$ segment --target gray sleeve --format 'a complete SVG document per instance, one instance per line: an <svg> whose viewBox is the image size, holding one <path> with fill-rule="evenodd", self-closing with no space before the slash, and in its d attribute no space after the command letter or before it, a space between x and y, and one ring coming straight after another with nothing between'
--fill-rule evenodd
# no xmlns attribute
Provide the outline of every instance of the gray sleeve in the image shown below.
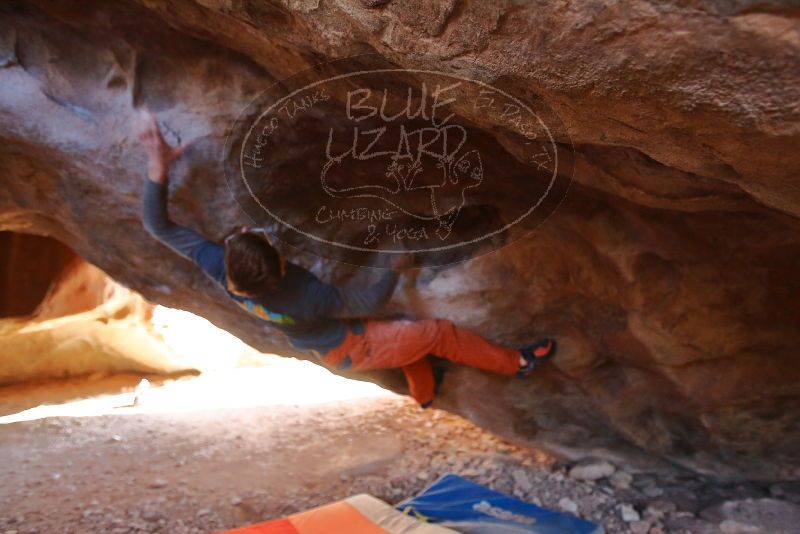
<svg viewBox="0 0 800 534"><path fill-rule="evenodd" d="M387 271L378 282L366 288L339 288L341 300L341 307L336 316L343 318L351 317L358 318L371 316L379 311L386 303L390 298L398 282L398 274L394 271Z"/></svg>
<svg viewBox="0 0 800 534"><path fill-rule="evenodd" d="M207 239L195 231L183 226L174 223L168 218L167 203L167 189L166 184L162 184L146 179L141 206L143 224L146 230L160 241L180 254L191 259L193 252L201 246L208 243Z"/></svg>

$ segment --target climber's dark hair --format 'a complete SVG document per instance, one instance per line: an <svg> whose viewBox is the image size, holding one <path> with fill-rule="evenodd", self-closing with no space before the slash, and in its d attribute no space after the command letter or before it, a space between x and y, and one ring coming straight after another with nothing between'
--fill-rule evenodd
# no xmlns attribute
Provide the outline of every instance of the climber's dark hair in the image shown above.
<svg viewBox="0 0 800 534"><path fill-rule="evenodd" d="M236 295L256 297L274 290L284 273L284 266L282 258L271 244L264 232L245 229L234 230L224 241L224 260L228 289Z"/></svg>

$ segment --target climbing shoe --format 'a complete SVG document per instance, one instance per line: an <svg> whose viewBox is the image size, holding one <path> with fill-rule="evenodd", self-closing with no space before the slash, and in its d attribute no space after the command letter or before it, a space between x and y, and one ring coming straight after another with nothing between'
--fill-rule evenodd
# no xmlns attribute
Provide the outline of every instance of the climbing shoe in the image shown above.
<svg viewBox="0 0 800 534"><path fill-rule="evenodd" d="M522 348L520 352L526 363L517 373L517 377L524 378L530 375L538 365L553 358L557 349L556 341L552 339L546 338L540 340L535 343Z"/></svg>
<svg viewBox="0 0 800 534"><path fill-rule="evenodd" d="M434 383L434 398L438 395L443 379L444 379L445 369L440 367L433 367ZM430 399L432 400L420 404L420 407L424 409L430 407L432 404L434 399Z"/></svg>

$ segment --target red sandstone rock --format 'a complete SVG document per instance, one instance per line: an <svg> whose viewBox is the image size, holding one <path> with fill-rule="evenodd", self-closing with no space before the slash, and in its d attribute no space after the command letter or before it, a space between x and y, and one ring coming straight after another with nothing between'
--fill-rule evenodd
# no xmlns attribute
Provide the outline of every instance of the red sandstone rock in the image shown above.
<svg viewBox="0 0 800 534"><path fill-rule="evenodd" d="M58 270L49 281L41 277L34 278L40 283L46 283L46 292L33 311L24 315L0 319L0 384L100 373L127 372L152 373L167 373L191 369L191 362L183 355L175 355L150 323L153 305L134 292L117 284L102 271L77 257L67 249L55 245L45 238L32 239L40 248L35 257L42 262L53 261ZM26 242L31 236L14 237L16 242ZM12 296L26 286L16 286ZM58 264L66 256L66 263ZM30 269L37 271L34 263Z"/></svg>
<svg viewBox="0 0 800 534"><path fill-rule="evenodd" d="M404 67L436 69L478 79L522 96L540 97L560 115L575 146L574 182L564 202L538 230L501 251L445 268L425 269L407 278L389 310L413 317L447 317L503 343L520 344L542 334L558 336L562 348L557 362L525 383L455 368L446 377L441 404L501 433L544 443L564 452L619 447L621 439L696 467L756 477L790 476L799 463L800 273L800 24L791 2L740 4L635 1L624 5L594 1L572 4L457 1L365 3L357 0L248 3L184 0L73 4L48 1L4 4L0 24L0 151L0 228L54 235L91 262L154 301L197 312L263 350L292 353L281 338L221 299L221 293L192 266L151 239L139 224L137 204L145 161L127 127L135 108L146 105L156 112L172 142L194 141L172 176L173 217L215 238L246 219L229 197L222 170L226 132L246 104L269 84L327 59L372 51ZM350 278L356 270L290 251L291 257L336 282ZM487 117L464 115L503 145L494 156L512 161L517 148ZM302 161L287 153L288 173L276 182L303 176Z"/></svg>

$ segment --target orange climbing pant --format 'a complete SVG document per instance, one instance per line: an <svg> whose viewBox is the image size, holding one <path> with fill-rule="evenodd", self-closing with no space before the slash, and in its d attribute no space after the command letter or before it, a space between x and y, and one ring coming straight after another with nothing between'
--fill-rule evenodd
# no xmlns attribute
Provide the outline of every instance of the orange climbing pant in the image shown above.
<svg viewBox="0 0 800 534"><path fill-rule="evenodd" d="M388 368L401 368L405 375L411 395L422 405L434 400L434 376L427 355L435 355L457 363L505 375L514 375L519 369L519 351L495 344L470 331L456 326L448 320L422 320L418 321L402 320L390 321L370 320L365 322L363 332L358 335L349 330L342 344L324 355L322 359L326 365L333 368L365 371Z"/></svg>

